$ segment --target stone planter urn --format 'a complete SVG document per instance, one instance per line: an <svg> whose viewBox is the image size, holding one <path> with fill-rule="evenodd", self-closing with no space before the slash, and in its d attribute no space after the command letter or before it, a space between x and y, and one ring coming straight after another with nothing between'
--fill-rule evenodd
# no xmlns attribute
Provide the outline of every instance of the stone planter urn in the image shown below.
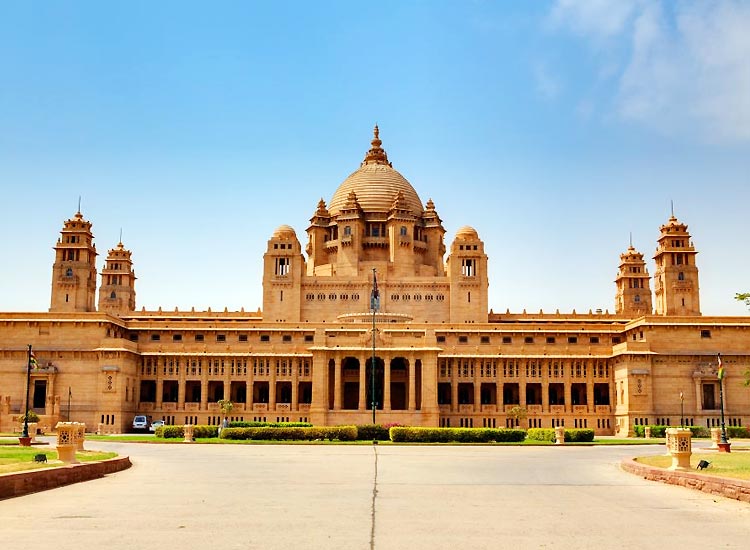
<svg viewBox="0 0 750 550"><path fill-rule="evenodd" d="M692 434L691 430L682 428L667 428L668 440L668 449L669 453L672 457L672 465L667 469L681 471L690 470L690 459L692 452L692 443L691 445Z"/></svg>
<svg viewBox="0 0 750 550"><path fill-rule="evenodd" d="M721 429L717 427L710 429L711 439L711 444L710 449L715 449L713 450L719 449L719 445L721 441Z"/></svg>
<svg viewBox="0 0 750 550"><path fill-rule="evenodd" d="M555 430L555 445L560 445L564 444L565 440L565 431L564 427L556 427Z"/></svg>
<svg viewBox="0 0 750 550"><path fill-rule="evenodd" d="M183 442L190 443L194 442L194 426L192 425L184 425L184 438Z"/></svg>

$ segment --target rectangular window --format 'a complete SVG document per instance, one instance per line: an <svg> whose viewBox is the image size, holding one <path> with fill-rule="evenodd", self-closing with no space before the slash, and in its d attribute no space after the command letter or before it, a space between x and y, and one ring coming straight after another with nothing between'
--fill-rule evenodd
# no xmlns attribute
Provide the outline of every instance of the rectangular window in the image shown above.
<svg viewBox="0 0 750 550"><path fill-rule="evenodd" d="M568 343L572 344L576 344L578 340L576 336L569 336L568 339Z"/></svg>
<svg viewBox="0 0 750 550"><path fill-rule="evenodd" d="M509 336L503 336L502 339L502 343L505 344L511 344L512 342L512 338Z"/></svg>
<svg viewBox="0 0 750 550"><path fill-rule="evenodd" d="M701 338L711 338L711 331L709 330L701 330Z"/></svg>
<svg viewBox="0 0 750 550"><path fill-rule="evenodd" d="M226 335L222 334L217 334L216 337L216 341L219 342L225 342L226 340Z"/></svg>
<svg viewBox="0 0 750 550"><path fill-rule="evenodd" d="M139 334L134 332L131 332L129 335L129 340L135 342L137 342L139 338Z"/></svg>
<svg viewBox="0 0 750 550"><path fill-rule="evenodd" d="M614 344L618 344L621 342L621 338L619 336L616 336L612 337L612 343Z"/></svg>
<svg viewBox="0 0 750 550"><path fill-rule="evenodd" d="M204 340L204 335L202 334L195 334L195 341L198 342L203 342Z"/></svg>
<svg viewBox="0 0 750 550"><path fill-rule="evenodd" d="M260 336L260 341L263 342L269 342L270 340L270 336L266 334Z"/></svg>
<svg viewBox="0 0 750 550"><path fill-rule="evenodd" d="M547 337L546 339L546 343L549 344L554 344L555 342L555 337Z"/></svg>
<svg viewBox="0 0 750 550"><path fill-rule="evenodd" d="M458 341L459 339L459 343L466 343L468 342L468 338L469 337L461 335L463 336L459 336Z"/></svg>
<svg viewBox="0 0 750 550"><path fill-rule="evenodd" d="M480 338L480 342L483 344L490 344L490 337L488 336L481 336Z"/></svg>
<svg viewBox="0 0 750 550"><path fill-rule="evenodd" d="M437 342L440 343L445 343L446 339L447 338L443 335L438 335L436 338Z"/></svg>
<svg viewBox="0 0 750 550"><path fill-rule="evenodd" d="M182 335L180 334L173 334L172 338L174 342L181 342L182 340Z"/></svg>
<svg viewBox="0 0 750 550"><path fill-rule="evenodd" d="M151 341L160 341L160 334L151 334Z"/></svg>
<svg viewBox="0 0 750 550"><path fill-rule="evenodd" d="M240 334L238 339L240 343L241 342L246 342L248 341L248 337L247 334Z"/></svg>
<svg viewBox="0 0 750 550"><path fill-rule="evenodd" d="M291 335L283 335L282 337L282 341L287 343L292 341L292 339Z"/></svg>
<svg viewBox="0 0 750 550"><path fill-rule="evenodd" d="M593 344L598 344L599 342L599 337L595 336L591 336L593 337L590 337L590 343Z"/></svg>
<svg viewBox="0 0 750 550"><path fill-rule="evenodd" d="M304 341L308 343L313 342L314 340L314 335L310 334L306 334L304 337Z"/></svg>
<svg viewBox="0 0 750 550"><path fill-rule="evenodd" d="M534 342L534 338L530 336L526 336L525 338L524 336L524 343L527 344L533 344Z"/></svg>

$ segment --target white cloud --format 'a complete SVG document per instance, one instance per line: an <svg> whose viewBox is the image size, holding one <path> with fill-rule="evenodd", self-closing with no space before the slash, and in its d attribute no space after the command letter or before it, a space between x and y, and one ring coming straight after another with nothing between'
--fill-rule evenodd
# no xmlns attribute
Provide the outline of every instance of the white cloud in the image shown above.
<svg viewBox="0 0 750 550"><path fill-rule="evenodd" d="M611 75L617 85L617 93L612 99L613 108L621 118L645 125L667 134L690 134L707 141L750 141L750 4L733 0L721 0L717 2L615 2L559 0L549 15L558 25L590 40L593 47L599 47L603 39L623 41L629 48L626 63Z"/></svg>

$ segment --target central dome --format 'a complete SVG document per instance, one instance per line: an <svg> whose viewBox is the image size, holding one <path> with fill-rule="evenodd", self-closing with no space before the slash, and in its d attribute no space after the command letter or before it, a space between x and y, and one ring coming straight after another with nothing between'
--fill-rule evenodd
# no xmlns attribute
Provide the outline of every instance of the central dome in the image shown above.
<svg viewBox="0 0 750 550"><path fill-rule="evenodd" d="M390 210L399 192L403 194L404 201L409 211L417 217L421 217L423 212L423 206L414 188L399 172L394 169L388 161L386 153L380 146L382 142L379 138L379 128L375 126L372 148L368 152L360 168L354 172L338 187L329 204L328 210L332 216L339 214L349 195L352 191L356 194L357 200L364 212L386 212Z"/></svg>

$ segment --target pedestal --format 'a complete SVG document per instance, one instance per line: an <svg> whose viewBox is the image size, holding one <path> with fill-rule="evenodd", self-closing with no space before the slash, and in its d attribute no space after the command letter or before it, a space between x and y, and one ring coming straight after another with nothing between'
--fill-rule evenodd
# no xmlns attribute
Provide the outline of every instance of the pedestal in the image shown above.
<svg viewBox="0 0 750 550"><path fill-rule="evenodd" d="M710 448L715 450L719 448L719 445L721 441L721 428L710 428L711 441L712 443Z"/></svg>
<svg viewBox="0 0 750 550"><path fill-rule="evenodd" d="M649 426L645 426L644 431L644 435L646 439L650 439L651 437L651 427Z"/></svg>
<svg viewBox="0 0 750 550"><path fill-rule="evenodd" d="M560 445L564 444L565 440L565 431L564 427L556 427L555 430L555 443L556 445Z"/></svg>
<svg viewBox="0 0 750 550"><path fill-rule="evenodd" d="M667 469L672 470L690 470L690 459L692 452L692 444L691 446L692 433L689 429L677 428L668 428L667 431L668 448L669 452L672 457L672 465Z"/></svg>
<svg viewBox="0 0 750 550"><path fill-rule="evenodd" d="M60 422L56 425L57 435L57 450L59 460L68 463L77 463L75 454L78 447L77 438L78 440L78 423L66 422Z"/></svg>

